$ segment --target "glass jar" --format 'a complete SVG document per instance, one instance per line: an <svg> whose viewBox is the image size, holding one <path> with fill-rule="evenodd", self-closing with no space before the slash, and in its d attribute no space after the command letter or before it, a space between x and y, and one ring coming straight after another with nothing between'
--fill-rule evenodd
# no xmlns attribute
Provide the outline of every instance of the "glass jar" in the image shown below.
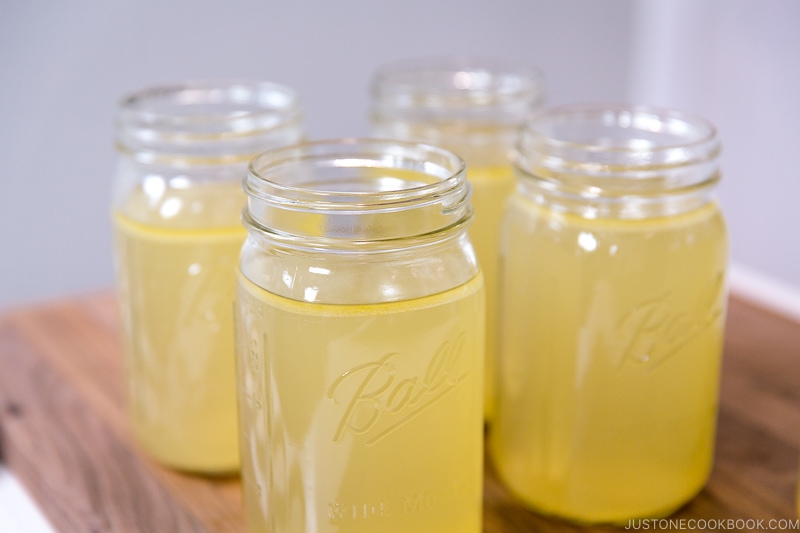
<svg viewBox="0 0 800 533"><path fill-rule="evenodd" d="M725 285L728 247L724 222L713 193L720 178L717 160L720 147L714 127L702 119L674 111L648 107L591 105L551 109L529 121L520 139L517 158L518 186L505 212L501 244L501 386L496 424L490 432L490 450L500 476L517 496L538 511L582 522L621 522L633 518L664 516L679 508L704 486L712 465L726 296Z"/></svg>
<svg viewBox="0 0 800 533"><path fill-rule="evenodd" d="M373 82L373 130L377 136L430 143L454 151L468 162L468 178L472 185L475 222L469 231L486 281L486 308L487 314L485 410L488 420L494 410L496 341L496 286L499 231L503 204L514 187L514 174L509 158L519 127L543 102L543 84L541 74L535 69L505 63L495 59L444 57L406 60L386 65L376 72Z"/></svg>
<svg viewBox="0 0 800 533"><path fill-rule="evenodd" d="M239 81L208 81L145 89L124 98L119 105L117 125L119 160L114 187L112 213L115 241L115 262L126 359L129 413L132 432L149 455L166 465L187 471L219 473L236 471L239 465L235 379L235 363L232 313L238 255L246 234L239 217L246 200L240 184L247 171L247 163L255 154L274 146L296 142L301 138L301 114L297 95L289 88L270 83Z"/></svg>
<svg viewBox="0 0 800 533"><path fill-rule="evenodd" d="M466 230L473 217L463 161L450 152L429 146L378 140L345 140L306 144L270 151L253 160L245 185L249 203L243 218L249 233L241 254L238 293L239 392L243 488L249 531L351 532L356 531L478 532L481 528L483 426L482 408L484 303L483 282Z"/></svg>

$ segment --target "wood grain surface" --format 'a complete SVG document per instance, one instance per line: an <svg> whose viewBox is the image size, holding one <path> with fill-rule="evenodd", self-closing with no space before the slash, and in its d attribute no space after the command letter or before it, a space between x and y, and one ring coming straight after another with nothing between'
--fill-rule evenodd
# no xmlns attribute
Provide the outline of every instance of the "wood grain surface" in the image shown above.
<svg viewBox="0 0 800 533"><path fill-rule="evenodd" d="M125 414L118 318L113 294L106 292L13 310L0 316L0 452L3 462L16 474L56 528L64 533L147 532L244 532L239 481L234 478L207 478L180 474L161 467L147 459L132 442ZM800 435L800 325L733 298L728 312L715 466L707 487L672 518L796 519L795 501ZM540 516L518 505L498 480L487 461L484 495L484 531L488 533L559 531L612 531L613 527L583 527Z"/></svg>

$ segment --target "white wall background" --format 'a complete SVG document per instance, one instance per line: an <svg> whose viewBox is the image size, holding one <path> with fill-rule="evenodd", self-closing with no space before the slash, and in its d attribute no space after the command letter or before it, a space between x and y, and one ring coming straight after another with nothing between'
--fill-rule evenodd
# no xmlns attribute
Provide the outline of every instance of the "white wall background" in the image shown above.
<svg viewBox="0 0 800 533"><path fill-rule="evenodd" d="M651 0L637 3L633 21L633 41L629 99L694 111L710 119L717 127L723 142L721 199L732 237L732 258L740 292L754 289L777 304L787 299L794 301L793 314L800 318L800 145L800 3L796 0Z"/></svg>
<svg viewBox="0 0 800 533"><path fill-rule="evenodd" d="M511 0L404 0L400 1L322 0L260 2L209 0L154 2L87 0L79 2L6 0L0 4L0 240L0 307L112 286L111 241L108 206L114 161L112 124L117 100L124 93L150 84L211 77L241 77L266 79L294 86L305 99L310 135L317 138L368 134L368 85L371 72L385 61L419 55L465 54L497 56L538 66L547 74L552 102L594 99L618 99L625 94L632 10L626 0L515 1Z"/></svg>
<svg viewBox="0 0 800 533"><path fill-rule="evenodd" d="M192 0L163 2L86 0L79 2L5 0L0 7L0 307L112 286L111 239L108 206L114 161L113 122L116 102L123 93L148 85L194 78L239 77L268 79L294 86L306 101L309 133L315 138L368 134L368 86L371 72L385 61L420 55L466 54L504 57L537 66L546 74L550 104L584 101L639 101L681 108L707 116L718 125L725 145L725 179L720 191L732 232L734 261L800 291L800 181L793 156L799 139L800 99L794 94L800 85L800 3L795 0L541 0L314 0L273 2Z"/></svg>

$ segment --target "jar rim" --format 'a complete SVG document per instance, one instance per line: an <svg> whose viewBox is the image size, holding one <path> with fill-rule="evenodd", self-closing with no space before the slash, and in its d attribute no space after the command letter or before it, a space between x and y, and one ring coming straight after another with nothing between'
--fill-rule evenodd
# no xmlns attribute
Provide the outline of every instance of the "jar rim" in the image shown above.
<svg viewBox="0 0 800 533"><path fill-rule="evenodd" d="M616 104L579 104L551 108L536 115L521 128L514 160L519 189L534 198L547 198L548 202L587 217L609 216L623 218L640 218L687 210L709 202L720 177L718 158L721 148L715 128L705 119L689 113L655 106Z"/></svg>
<svg viewBox="0 0 800 533"><path fill-rule="evenodd" d="M520 141L535 139L536 143L544 147L583 149L589 152L632 153L669 151L678 148L701 147L707 145L714 151L719 151L716 128L712 123L701 116L671 108L639 104L620 104L584 103L558 106L542 110L534 115L522 127ZM674 142L649 143L637 145L618 145L558 138L552 133L557 121L580 121L580 125L583 129L592 121L598 119L602 125L632 131L648 131L656 133L664 132L673 136ZM636 127L645 125L649 124L651 128Z"/></svg>
<svg viewBox="0 0 800 533"><path fill-rule="evenodd" d="M236 79L190 80L179 83L150 86L130 93L122 97L119 103L120 121L172 129L193 131L200 128L224 129L228 124L231 131L242 132L241 121L249 118L250 129L260 131L277 127L297 117L301 112L299 96L294 89L278 83L254 80ZM248 106L239 109L230 106Z"/></svg>
<svg viewBox="0 0 800 533"><path fill-rule="evenodd" d="M461 122L522 123L533 109L538 108L544 99L543 76L539 70L530 66L490 57L470 56L429 56L403 59L387 63L377 69L372 79L373 111L375 116L402 120L423 121L431 120Z"/></svg>
<svg viewBox="0 0 800 533"><path fill-rule="evenodd" d="M144 164L163 164L173 166L244 165L256 154L270 147L290 144L301 139L303 114L299 97L294 89L278 83L254 80L210 79L148 87L129 94L120 100L117 116L117 147L120 152Z"/></svg>
<svg viewBox="0 0 800 533"><path fill-rule="evenodd" d="M302 143L269 150L253 159L242 185L249 199L242 219L250 230L296 246L313 247L342 247L353 246L378 247L404 239L437 240L468 224L472 217L471 186L466 177L466 163L453 152L431 145L404 141L362 138L344 138Z"/></svg>
<svg viewBox="0 0 800 533"><path fill-rule="evenodd" d="M244 188L248 195L281 203L291 202L299 205L336 210L348 210L369 207L373 209L383 207L399 209L405 203L415 204L427 197L437 197L457 187L466 180L466 163L453 152L431 145L406 141L353 137L307 142L271 149L250 160L248 176L244 181ZM311 165L315 162L331 167L356 168L397 169L396 163L402 162L406 169L440 179L429 183L388 190L332 190L278 182L278 174L294 163Z"/></svg>

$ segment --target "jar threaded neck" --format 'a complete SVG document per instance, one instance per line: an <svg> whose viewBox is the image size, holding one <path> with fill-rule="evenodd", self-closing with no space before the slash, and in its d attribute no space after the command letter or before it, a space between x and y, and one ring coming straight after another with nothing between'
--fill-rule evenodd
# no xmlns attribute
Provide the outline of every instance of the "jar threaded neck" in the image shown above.
<svg viewBox="0 0 800 533"><path fill-rule="evenodd" d="M342 139L301 144L268 151L253 160L243 186L249 198L244 218L247 227L278 240L329 248L368 246L383 242L434 235L467 224L473 215L470 204L471 188L466 178L464 162L453 153L429 145L372 139Z"/></svg>
<svg viewBox="0 0 800 533"><path fill-rule="evenodd" d="M514 160L519 179L519 188L531 195L546 195L549 203L568 210L576 210L587 217L608 216L626 218L639 218L686 211L710 201L712 192L720 178L718 159L721 147L715 128L707 121L697 116L673 110L647 106L589 104L558 107L544 111L528 121L521 131Z"/></svg>
<svg viewBox="0 0 800 533"><path fill-rule="evenodd" d="M387 64L377 71L372 81L372 119L376 134L383 137L422 141L445 147L463 155L469 154L469 164L487 165L506 164L508 152L513 145L517 129L541 105L544 98L542 75L535 69L488 58L452 57L431 57L405 60Z"/></svg>
<svg viewBox="0 0 800 533"><path fill-rule="evenodd" d="M120 101L117 119L117 145L119 150L143 162L153 162L195 164L224 164L245 162L266 148L298 142L302 136L301 130L302 114L299 98L294 90L280 84L254 81L210 81L188 81L182 84L152 87L130 94Z"/></svg>

